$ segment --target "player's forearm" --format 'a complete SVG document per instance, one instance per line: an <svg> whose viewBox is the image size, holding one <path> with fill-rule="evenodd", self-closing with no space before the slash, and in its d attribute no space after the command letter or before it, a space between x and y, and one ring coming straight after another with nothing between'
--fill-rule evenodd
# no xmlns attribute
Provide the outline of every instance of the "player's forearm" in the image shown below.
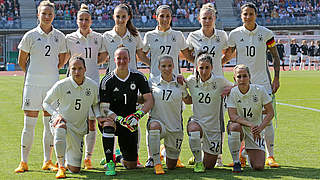
<svg viewBox="0 0 320 180"><path fill-rule="evenodd" d="M261 130L263 130L270 122L273 118L274 116L274 112L273 107L271 102L269 103L268 104L264 106L265 110L265 116L262 122L259 126L261 127Z"/></svg>
<svg viewBox="0 0 320 180"><path fill-rule="evenodd" d="M188 62L193 63L194 63L194 56L192 56L192 51L191 51L187 48L181 51L183 55L186 59Z"/></svg>
<svg viewBox="0 0 320 180"><path fill-rule="evenodd" d="M232 56L233 52L234 54L235 48L236 47L229 47L225 52L225 53L222 57L221 61L222 65L226 64L227 62L231 60Z"/></svg>
<svg viewBox="0 0 320 180"><path fill-rule="evenodd" d="M144 104L142 109L141 110L145 113L149 112L153 106L154 105L154 101L151 93L148 93L143 95L144 99Z"/></svg>
<svg viewBox="0 0 320 180"><path fill-rule="evenodd" d="M45 111L47 111L50 115L54 116L59 114L58 113L55 108L51 105L52 103L51 101L51 103L47 100L46 99L42 102L44 103L42 104Z"/></svg>
<svg viewBox="0 0 320 180"><path fill-rule="evenodd" d="M137 55L139 60L145 64L149 66L150 66L151 62L150 59L145 55L147 54L143 52L142 49L138 49L140 50L137 50Z"/></svg>
<svg viewBox="0 0 320 180"><path fill-rule="evenodd" d="M108 56L107 52L102 52L98 54L98 62L97 60L98 65L102 64L108 61Z"/></svg>
<svg viewBox="0 0 320 180"><path fill-rule="evenodd" d="M280 58L277 50L275 46L271 48L269 48L269 49L273 58L274 74L275 72L274 77L274 78L278 78L279 80L280 72L279 74L280 70Z"/></svg>
<svg viewBox="0 0 320 180"><path fill-rule="evenodd" d="M66 56L68 56L66 54L68 53L61 53L58 55L59 57L58 69L61 69L66 63L69 58L67 60Z"/></svg>

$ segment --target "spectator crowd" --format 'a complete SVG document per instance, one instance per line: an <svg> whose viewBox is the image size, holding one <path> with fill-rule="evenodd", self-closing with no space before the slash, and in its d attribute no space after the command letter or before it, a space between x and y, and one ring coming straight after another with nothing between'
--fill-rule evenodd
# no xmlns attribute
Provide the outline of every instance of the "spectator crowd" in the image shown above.
<svg viewBox="0 0 320 180"><path fill-rule="evenodd" d="M0 0L0 28L19 28L20 26L20 6L18 0Z"/></svg>

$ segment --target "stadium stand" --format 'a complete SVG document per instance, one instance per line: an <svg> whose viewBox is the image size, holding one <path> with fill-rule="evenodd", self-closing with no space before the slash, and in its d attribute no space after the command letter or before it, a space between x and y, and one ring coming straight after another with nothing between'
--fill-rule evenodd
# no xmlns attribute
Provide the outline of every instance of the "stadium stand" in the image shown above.
<svg viewBox="0 0 320 180"><path fill-rule="evenodd" d="M0 0L0 29L14 29L21 28L20 7L20 5L18 1L19 0Z"/></svg>
<svg viewBox="0 0 320 180"><path fill-rule="evenodd" d="M265 26L286 25L316 25L320 23L320 1L318 0L270 0L257 0L252 2L256 4L258 11L258 15L257 22L261 25ZM234 12L240 19L240 6L249 1L244 0L234 0L233 7L234 5Z"/></svg>

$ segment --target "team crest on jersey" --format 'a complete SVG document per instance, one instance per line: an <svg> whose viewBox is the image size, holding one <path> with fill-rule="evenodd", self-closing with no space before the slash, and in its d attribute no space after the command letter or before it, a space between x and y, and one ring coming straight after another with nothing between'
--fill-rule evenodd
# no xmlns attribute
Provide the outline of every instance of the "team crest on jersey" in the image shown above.
<svg viewBox="0 0 320 180"><path fill-rule="evenodd" d="M130 86L131 91L132 90L135 90L136 88L136 84L132 83Z"/></svg>
<svg viewBox="0 0 320 180"><path fill-rule="evenodd" d="M216 91L217 86L216 88L216 82L214 82L212 87L214 91L215 89Z"/></svg>
<svg viewBox="0 0 320 180"><path fill-rule="evenodd" d="M131 43L133 41L131 37L127 40Z"/></svg>
<svg viewBox="0 0 320 180"><path fill-rule="evenodd" d="M80 44L80 41L77 41L76 44Z"/></svg>
<svg viewBox="0 0 320 180"><path fill-rule="evenodd" d="M58 42L59 41L57 36L54 36L54 40L57 44Z"/></svg>
<svg viewBox="0 0 320 180"><path fill-rule="evenodd" d="M97 38L94 39L94 44L97 45L98 43Z"/></svg>
<svg viewBox="0 0 320 180"><path fill-rule="evenodd" d="M263 38L262 34L258 34L258 40L261 41L263 40Z"/></svg>
<svg viewBox="0 0 320 180"><path fill-rule="evenodd" d="M220 42L220 37L218 35L216 38L217 43L218 42Z"/></svg>
<svg viewBox="0 0 320 180"><path fill-rule="evenodd" d="M91 94L91 89L89 88L87 88L85 92L86 97L87 96L90 96Z"/></svg>
<svg viewBox="0 0 320 180"><path fill-rule="evenodd" d="M253 102L258 102L258 98L255 94L253 97Z"/></svg>
<svg viewBox="0 0 320 180"><path fill-rule="evenodd" d="M175 42L176 42L176 40L175 36L172 36L172 41Z"/></svg>
<svg viewBox="0 0 320 180"><path fill-rule="evenodd" d="M30 101L32 100L28 99L25 99L24 104L24 106L30 106Z"/></svg>

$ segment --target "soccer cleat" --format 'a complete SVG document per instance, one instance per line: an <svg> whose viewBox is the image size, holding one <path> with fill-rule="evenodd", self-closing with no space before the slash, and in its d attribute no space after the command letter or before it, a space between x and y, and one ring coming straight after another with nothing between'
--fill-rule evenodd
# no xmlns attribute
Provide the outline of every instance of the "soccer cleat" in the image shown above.
<svg viewBox="0 0 320 180"><path fill-rule="evenodd" d="M57 179L66 178L66 169L63 167L59 167L58 172L57 171L56 177Z"/></svg>
<svg viewBox="0 0 320 180"><path fill-rule="evenodd" d="M137 158L137 168L143 168L144 167L143 164L141 164L139 160L139 155Z"/></svg>
<svg viewBox="0 0 320 180"><path fill-rule="evenodd" d="M224 166L222 162L222 159L218 157L216 162L216 166L219 167L223 167Z"/></svg>
<svg viewBox="0 0 320 180"><path fill-rule="evenodd" d="M47 170L56 171L54 172L58 171L58 168L53 164L51 160L50 160L46 162L45 161L42 167L42 170Z"/></svg>
<svg viewBox="0 0 320 180"><path fill-rule="evenodd" d="M236 162L235 164L234 162L233 171L231 172L236 173L241 173L242 169L241 171L241 163L240 162Z"/></svg>
<svg viewBox="0 0 320 180"><path fill-rule="evenodd" d="M110 176L112 176L116 175L115 166L114 162L110 160L110 162L105 164L104 166L106 170L105 175Z"/></svg>
<svg viewBox="0 0 320 180"><path fill-rule="evenodd" d="M28 171L28 166L26 162L21 161L19 164L19 166L15 169L15 173L22 173L26 171Z"/></svg>
<svg viewBox="0 0 320 180"><path fill-rule="evenodd" d="M158 164L156 165L155 165L154 169L154 173L157 175L165 174L165 173L162 167L162 164Z"/></svg>
<svg viewBox="0 0 320 180"><path fill-rule="evenodd" d="M239 157L241 164L242 169L243 168L246 167L246 157L241 155L240 154L240 159Z"/></svg>
<svg viewBox="0 0 320 180"><path fill-rule="evenodd" d="M104 158L103 157L100 161L100 165L105 165L106 163L106 159Z"/></svg>
<svg viewBox="0 0 320 180"><path fill-rule="evenodd" d="M194 165L195 164L195 160L193 155L192 157L190 157L188 161L188 165Z"/></svg>
<svg viewBox="0 0 320 180"><path fill-rule="evenodd" d="M265 165L272 167L275 167L276 168L281 166L275 161L273 156L269 156L266 160Z"/></svg>
<svg viewBox="0 0 320 180"><path fill-rule="evenodd" d="M89 170L93 169L92 163L90 159L85 159L84 162L84 168L85 170Z"/></svg>
<svg viewBox="0 0 320 180"><path fill-rule="evenodd" d="M194 172L198 173L202 173L205 172L205 168L203 163L201 160L200 162L196 162L194 168Z"/></svg>
<svg viewBox="0 0 320 180"><path fill-rule="evenodd" d="M146 162L145 166L146 168L150 168L154 167L154 161L152 157L149 157L147 161Z"/></svg>
<svg viewBox="0 0 320 180"><path fill-rule="evenodd" d="M181 161L179 158L177 161L176 167L179 168L184 168L185 166Z"/></svg>

